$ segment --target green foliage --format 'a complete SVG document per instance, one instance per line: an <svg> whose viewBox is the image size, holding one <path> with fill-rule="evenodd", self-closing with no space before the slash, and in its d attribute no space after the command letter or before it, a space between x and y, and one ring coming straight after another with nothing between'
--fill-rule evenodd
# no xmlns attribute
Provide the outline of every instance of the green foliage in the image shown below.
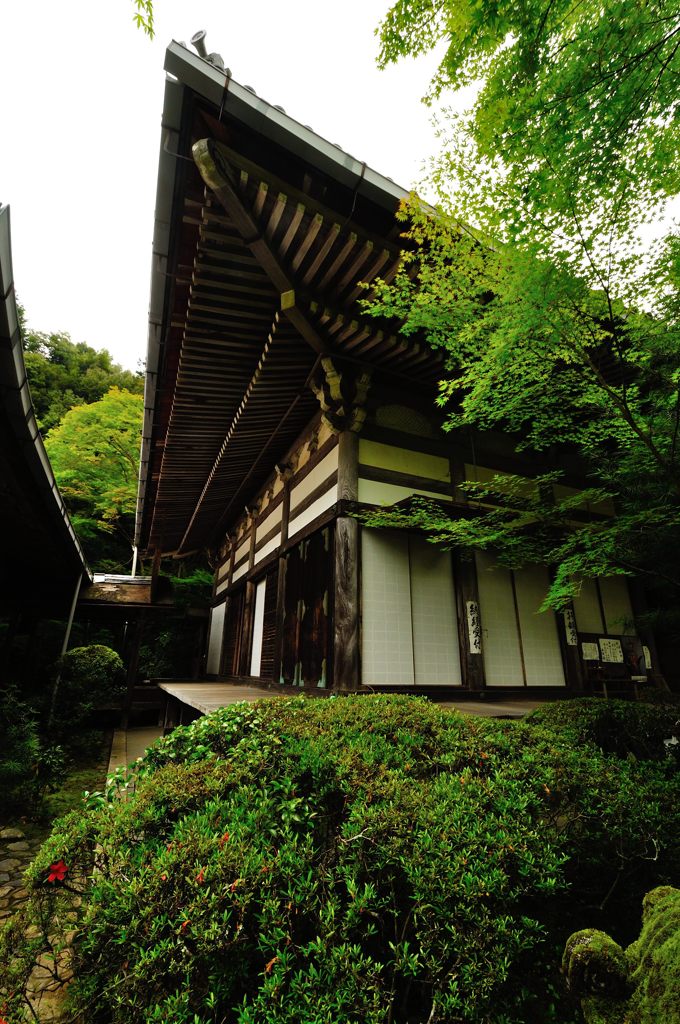
<svg viewBox="0 0 680 1024"><path fill-rule="evenodd" d="M26 326L24 310L20 307L25 364L37 421L44 435L54 427L73 406L98 402L113 386L136 394L143 394L144 381L141 373L122 369L106 349L96 350L84 342L74 343L67 334L57 332L48 334L32 331Z"/></svg>
<svg viewBox="0 0 680 1024"><path fill-rule="evenodd" d="M666 756L664 741L679 732L680 708L673 705L634 703L613 699L584 698L576 700L552 703L536 709L526 719L527 724L541 726L580 746L590 741L603 751L622 757L631 756L648 760L657 760Z"/></svg>
<svg viewBox="0 0 680 1024"><path fill-rule="evenodd" d="M74 526L84 545L87 554L96 564L108 550L102 547L101 535L114 535L124 542L126 553L130 551L130 540L135 509L143 403L143 396L113 387L99 401L71 408L46 439L45 444L57 482L68 506Z"/></svg>
<svg viewBox="0 0 680 1024"><path fill-rule="evenodd" d="M30 806L34 799L40 748L35 717L28 705L22 701L14 688L0 690L0 796L0 814Z"/></svg>
<svg viewBox="0 0 680 1024"><path fill-rule="evenodd" d="M184 617L175 616L170 622L147 622L144 631L144 641L140 649L139 672L143 678L154 678L191 676L195 668L200 640L201 619L186 614L189 609L208 608L212 599L213 583L213 574L207 570L194 566L186 575L165 577L171 582L175 611Z"/></svg>
<svg viewBox="0 0 680 1024"><path fill-rule="evenodd" d="M110 699L112 692L118 695L122 683L123 665L119 655L111 649L101 644L70 649L65 653L61 662L62 681L78 690L82 696L95 702L104 702Z"/></svg>
<svg viewBox="0 0 680 1024"><path fill-rule="evenodd" d="M136 27L142 30L150 39L154 39L154 28L153 7L152 0L133 0L135 11L133 17Z"/></svg>
<svg viewBox="0 0 680 1024"><path fill-rule="evenodd" d="M570 989L580 995L587 1024L655 1024L662 1020L670 1024L680 1024L680 890L663 885L647 894L643 903L643 925L639 939L624 950L607 935L593 929L579 931L570 937L565 948L563 967Z"/></svg>
<svg viewBox="0 0 680 1024"><path fill-rule="evenodd" d="M392 285L379 285L368 306L372 314L399 318L404 334L421 333L433 347L445 350L447 379L442 383L439 402L447 411L446 429L501 430L511 433L519 450L544 452L553 462L570 461L584 475L589 472L593 485L576 494L556 492L561 473L538 475L529 487L525 478L500 473L488 483L469 481L463 486L470 507L465 515L452 516L420 499L409 512L380 512L368 518L368 524L418 527L446 546L493 548L507 565L541 562L558 567L547 603L560 608L578 594L582 579L618 574L646 576L675 595L680 585L680 562L674 540L680 526L680 365L680 305L675 278L677 239L669 249L674 259L656 264L646 285L665 293L664 308L658 306L654 317L637 305L627 305L610 282L594 287L587 275L575 275L566 255L539 256L535 247L491 246L448 217L433 218L415 202L403 214L410 221L406 234L414 247ZM593 515L607 498L616 501L616 517Z"/></svg>
<svg viewBox="0 0 680 1024"><path fill-rule="evenodd" d="M95 1023L145 1021L299 1024L350 1022L525 1024L529 1020L566 1024L576 1020L575 1009L557 985L558 952L588 903L604 901L620 868L615 854L625 839L630 889L637 896L678 867L677 827L665 811L680 794L665 762L632 762L605 755L587 741L580 746L539 725L466 718L414 698L391 696L277 700L225 708L159 741L142 762L113 778L106 794L92 794L87 811L64 818L31 867L32 897L21 928L33 920L64 920L63 929L76 927L70 1011ZM20 929L5 937L0 963L15 965L10 1010L21 1001L22 982L15 971L37 953ZM69 870L63 886L45 883L50 866L63 859ZM58 928L46 940L59 942ZM73 891L83 896L74 908Z"/></svg>
<svg viewBox="0 0 680 1024"><path fill-rule="evenodd" d="M213 575L209 570L195 567L188 576L170 576L174 595L174 605L179 609L185 609L189 607L209 607L212 597Z"/></svg>
<svg viewBox="0 0 680 1024"><path fill-rule="evenodd" d="M139 666L139 675L143 678L174 678L191 677L194 669L199 639L198 630L201 622L194 617L174 618L164 624L147 623L144 633L144 641L140 647Z"/></svg>
<svg viewBox="0 0 680 1024"><path fill-rule="evenodd" d="M95 708L116 705L125 693L123 661L115 651L103 645L97 644L68 650L57 666L60 676L54 707L51 714L46 714L48 732L51 739L60 742L71 754L80 754L88 751L97 738L85 728Z"/></svg>
<svg viewBox="0 0 680 1024"><path fill-rule="evenodd" d="M487 522L479 514L447 524L423 513L398 525L421 525L450 544L494 548L510 565L535 560L558 566L548 603L559 608L577 593L582 579L615 573L647 576L656 590L656 607L676 606L680 577L677 538L680 516L680 363L679 238L660 217L667 197L678 194L680 77L676 6L663 0L639 6L620 0L509 4L397 0L381 25L381 64L447 43L430 98L476 83L478 91L469 111L440 114L441 155L428 181L442 206L435 219L414 200L407 206L406 254L402 270L390 287L377 287L370 308L375 314L399 317L405 333L418 332L447 355L446 374L439 399L447 412L447 427L512 432L519 448L545 452L557 464L577 453L576 472L589 473L597 495L609 494L616 501L617 519L587 521L591 494L585 493L574 517L564 500L551 507L549 492L508 505L506 477L470 494L472 507L486 496L496 507Z"/></svg>
<svg viewBox="0 0 680 1024"><path fill-rule="evenodd" d="M575 5L568 0L526 0L522 3L479 4L473 0L396 0L381 26L380 65L446 45L429 97L433 98L475 84L479 88L469 111L449 115L450 139L446 139L442 163L454 167L453 186L456 206L462 210L467 191L481 188L490 199L483 212L515 237L525 237L529 210L546 221L564 213L585 223L599 217L625 219L631 226L646 218L649 208L680 189L680 131L676 115L680 59L677 43L677 5L670 0L651 0L642 6L622 0L586 0ZM466 180L460 172L467 168L473 172Z"/></svg>

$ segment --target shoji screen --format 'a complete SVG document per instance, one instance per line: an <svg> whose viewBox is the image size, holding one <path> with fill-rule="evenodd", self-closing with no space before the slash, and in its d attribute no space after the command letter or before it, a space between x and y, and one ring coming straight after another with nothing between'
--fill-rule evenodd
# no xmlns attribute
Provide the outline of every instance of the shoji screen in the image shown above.
<svg viewBox="0 0 680 1024"><path fill-rule="evenodd" d="M573 601L577 628L579 632L592 633L601 633L605 631L596 581L588 580L582 583L580 593Z"/></svg>
<svg viewBox="0 0 680 1024"><path fill-rule="evenodd" d="M573 600L577 627L580 632L602 634L627 635L634 634L633 616L627 579L619 576L584 581L579 596Z"/></svg>
<svg viewBox="0 0 680 1024"><path fill-rule="evenodd" d="M273 678L276 635L276 608L278 572L275 568L256 584L250 669L250 675L262 678Z"/></svg>
<svg viewBox="0 0 680 1024"><path fill-rule="evenodd" d="M614 634L635 634L633 623L633 616L627 580L621 576L602 578L598 580L606 621L607 632Z"/></svg>
<svg viewBox="0 0 680 1024"><path fill-rule="evenodd" d="M206 669L209 674L219 674L221 657L226 603L224 602L211 610L210 619L208 651Z"/></svg>
<svg viewBox="0 0 680 1024"><path fill-rule="evenodd" d="M541 566L532 566L515 571L515 586L526 679L526 685L565 686L565 680L563 663L555 614L551 611L539 612L550 583L547 567Z"/></svg>
<svg viewBox="0 0 680 1024"><path fill-rule="evenodd" d="M454 583L450 553L441 551L419 536L364 529L362 533L362 681L369 685L461 685L461 676Z"/></svg>
<svg viewBox="0 0 680 1024"><path fill-rule="evenodd" d="M455 596L451 554L437 548L424 538L412 535L409 539L409 548L411 579L411 599L413 643L416 685L462 685Z"/></svg>
<svg viewBox="0 0 680 1024"><path fill-rule="evenodd" d="M264 621L265 593L266 589L266 578L262 578L256 585L254 606L253 623L252 643L250 667L250 675L260 677L260 663L261 659Z"/></svg>
<svg viewBox="0 0 680 1024"><path fill-rule="evenodd" d="M493 686L524 686L524 678L511 575L509 570L495 566L492 557L485 552L476 552L476 558L482 629L482 647L487 685Z"/></svg>
<svg viewBox="0 0 680 1024"><path fill-rule="evenodd" d="M392 533L385 531L363 529L361 533L362 635L362 681L369 685L413 685L415 681L411 617L411 600L409 570L408 536L404 533Z"/></svg>

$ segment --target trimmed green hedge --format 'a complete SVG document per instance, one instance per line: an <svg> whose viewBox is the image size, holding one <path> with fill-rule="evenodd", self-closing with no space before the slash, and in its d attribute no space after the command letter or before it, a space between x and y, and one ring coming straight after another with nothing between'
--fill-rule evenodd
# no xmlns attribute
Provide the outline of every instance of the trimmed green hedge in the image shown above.
<svg viewBox="0 0 680 1024"><path fill-rule="evenodd" d="M670 704L633 702L616 699L583 698L552 703L531 713L526 720L530 724L543 726L576 743L592 742L605 752L624 757L630 754L638 758L659 759L665 756L664 740L679 732L680 706Z"/></svg>
<svg viewBox="0 0 680 1024"><path fill-rule="evenodd" d="M31 868L32 901L25 921L16 925L3 953L14 991L21 992L21 968L48 939L48 928L27 947L22 928L56 913L66 932L65 912L77 914L71 1008L77 1019L99 1024L165 1021L174 1024L426 1024L522 1024L579 1021L579 1009L562 990L558 963L567 934L593 920L583 915L594 900L605 906L596 924L608 927L622 906L617 885L635 899L680 870L680 835L668 807L680 805L680 784L669 762L622 760L538 724L467 718L412 697L374 696L323 700L281 699L223 709L161 740L126 780L127 800L90 799L90 811L64 818ZM62 880L48 881L51 866L62 862L68 869ZM75 909L71 888L84 895Z"/></svg>

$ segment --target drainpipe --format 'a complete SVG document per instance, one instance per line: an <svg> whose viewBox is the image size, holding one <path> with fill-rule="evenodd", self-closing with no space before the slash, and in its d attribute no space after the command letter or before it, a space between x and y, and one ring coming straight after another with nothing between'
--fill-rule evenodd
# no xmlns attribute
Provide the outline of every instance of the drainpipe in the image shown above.
<svg viewBox="0 0 680 1024"><path fill-rule="evenodd" d="M62 659L68 648L76 607L82 583L82 573L79 573L74 591L60 656ZM47 728L48 734L51 727L54 715L59 685L61 680L61 666L58 671L53 685L50 703L50 708L47 723Z"/></svg>

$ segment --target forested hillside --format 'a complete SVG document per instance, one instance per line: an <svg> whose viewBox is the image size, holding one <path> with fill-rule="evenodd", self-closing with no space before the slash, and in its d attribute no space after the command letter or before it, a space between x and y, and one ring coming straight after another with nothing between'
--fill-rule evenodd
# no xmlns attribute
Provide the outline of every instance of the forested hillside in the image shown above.
<svg viewBox="0 0 680 1024"><path fill-rule="evenodd" d="M34 407L56 478L89 562L95 570L129 571L132 549L132 536L143 408L144 372L123 369L106 349L96 349L84 342L73 342L67 333L59 332L42 333L30 329L23 307L19 307L24 347L24 358Z"/></svg>

